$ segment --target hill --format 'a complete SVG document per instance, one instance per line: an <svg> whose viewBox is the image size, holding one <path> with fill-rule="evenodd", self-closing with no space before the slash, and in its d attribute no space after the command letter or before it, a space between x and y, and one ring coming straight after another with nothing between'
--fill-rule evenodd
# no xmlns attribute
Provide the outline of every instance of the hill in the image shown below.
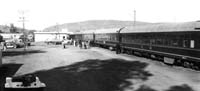
<svg viewBox="0 0 200 91"><path fill-rule="evenodd" d="M0 25L0 33L11 33L9 32L13 31L13 33L22 33L23 31L23 29L18 27L13 26L13 27L5 25ZM29 32L30 30L25 29L25 32Z"/></svg>
<svg viewBox="0 0 200 91"><path fill-rule="evenodd" d="M10 32L10 27L5 25L0 25L0 33L5 32L5 33Z"/></svg>
<svg viewBox="0 0 200 91"><path fill-rule="evenodd" d="M134 25L134 21L126 21L110 20L89 20L91 21L87 21L72 23L67 23L56 26L55 24L55 26L51 26L47 28L46 28L42 31L47 32L60 31L63 29L68 29L69 32L76 32L88 30L98 29L109 28L119 28L123 27L132 26ZM138 22L137 20L136 25L144 25L149 24L151 23L142 22Z"/></svg>

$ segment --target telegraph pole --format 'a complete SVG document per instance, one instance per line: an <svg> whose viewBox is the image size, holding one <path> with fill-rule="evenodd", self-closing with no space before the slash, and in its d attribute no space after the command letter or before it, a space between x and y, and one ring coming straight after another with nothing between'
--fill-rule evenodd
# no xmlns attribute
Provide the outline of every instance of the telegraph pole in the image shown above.
<svg viewBox="0 0 200 91"><path fill-rule="evenodd" d="M26 39L25 28L25 22L26 22L24 14L26 12L24 11L19 12L21 13L21 16L19 17L20 21L18 22L22 22L23 30L22 29L23 33L23 37L24 41L23 40L24 44L24 49L25 51L27 47L26 43Z"/></svg>
<svg viewBox="0 0 200 91"><path fill-rule="evenodd" d="M60 41L60 37L59 28L59 24L57 22L56 24L58 35L59 38L58 38Z"/></svg>
<svg viewBox="0 0 200 91"><path fill-rule="evenodd" d="M20 21L18 22L22 22L23 28L23 34L25 30L25 18L24 13L26 12L22 11L21 12L21 16L19 17Z"/></svg>
<svg viewBox="0 0 200 91"><path fill-rule="evenodd" d="M134 10L134 25L136 25L136 10Z"/></svg>

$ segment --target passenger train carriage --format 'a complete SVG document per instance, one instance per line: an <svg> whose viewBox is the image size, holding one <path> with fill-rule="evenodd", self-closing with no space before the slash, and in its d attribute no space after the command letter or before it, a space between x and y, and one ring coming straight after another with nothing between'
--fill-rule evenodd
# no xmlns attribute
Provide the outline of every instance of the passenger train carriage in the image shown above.
<svg viewBox="0 0 200 91"><path fill-rule="evenodd" d="M182 66L194 69L200 69L200 22L189 22L185 23L164 23L147 25L141 26L143 25L137 26L127 27L123 28L105 29L94 30L72 35L76 39L83 40L88 40L93 41L94 44L98 46L112 49L116 49L116 45L120 45L120 51L126 53L131 54L135 54L159 60L164 62L168 64L171 64L182 65Z"/></svg>

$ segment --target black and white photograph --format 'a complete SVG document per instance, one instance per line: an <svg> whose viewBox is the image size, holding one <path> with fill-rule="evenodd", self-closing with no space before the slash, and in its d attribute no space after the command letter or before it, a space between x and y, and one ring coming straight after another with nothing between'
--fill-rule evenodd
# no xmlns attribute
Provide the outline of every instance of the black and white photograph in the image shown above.
<svg viewBox="0 0 200 91"><path fill-rule="evenodd" d="M0 91L200 91L200 0L0 0L0 87Z"/></svg>

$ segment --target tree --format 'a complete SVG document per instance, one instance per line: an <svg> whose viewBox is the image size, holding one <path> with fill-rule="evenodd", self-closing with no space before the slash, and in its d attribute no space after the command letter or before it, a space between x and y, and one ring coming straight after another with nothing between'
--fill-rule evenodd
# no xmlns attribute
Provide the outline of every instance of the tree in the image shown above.
<svg viewBox="0 0 200 91"><path fill-rule="evenodd" d="M2 29L1 31L0 29L0 33L3 33Z"/></svg>
<svg viewBox="0 0 200 91"><path fill-rule="evenodd" d="M16 33L17 32L17 28L15 27L13 23L11 23L10 26L10 33Z"/></svg>
<svg viewBox="0 0 200 91"><path fill-rule="evenodd" d="M0 35L0 42L3 42L3 37L4 36Z"/></svg>

